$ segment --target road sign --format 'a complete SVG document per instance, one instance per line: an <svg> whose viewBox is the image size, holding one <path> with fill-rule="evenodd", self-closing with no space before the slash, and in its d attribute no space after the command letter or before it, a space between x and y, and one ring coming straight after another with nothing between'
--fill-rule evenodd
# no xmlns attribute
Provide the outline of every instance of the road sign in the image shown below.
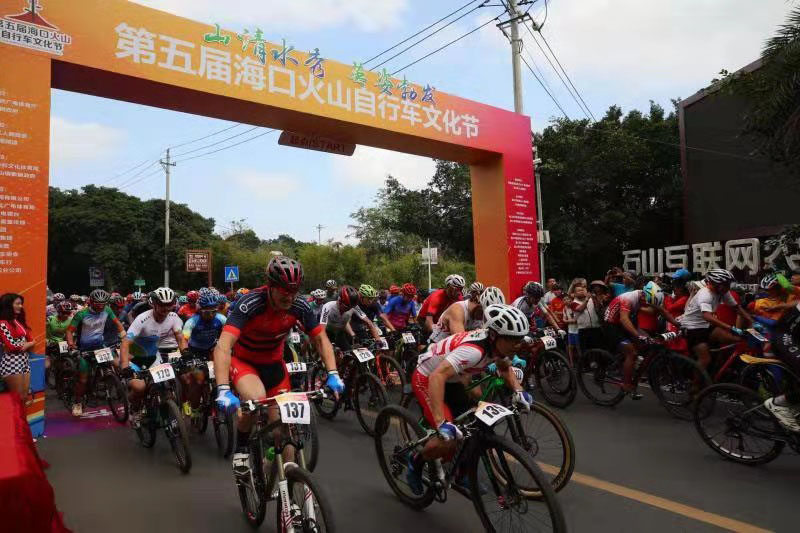
<svg viewBox="0 0 800 533"><path fill-rule="evenodd" d="M89 267L89 275L90 287L103 287L105 284L103 271L99 268L95 267Z"/></svg>
<svg viewBox="0 0 800 533"><path fill-rule="evenodd" d="M144 287L146 284L144 279L136 279L134 282L134 286L139 287Z"/></svg>
<svg viewBox="0 0 800 533"><path fill-rule="evenodd" d="M210 250L186 250L186 272L209 272L210 256Z"/></svg>
<svg viewBox="0 0 800 533"><path fill-rule="evenodd" d="M348 156L352 156L356 148L356 144L345 143L313 135L307 135L284 131L280 136L278 141L279 145L288 146Z"/></svg>
<svg viewBox="0 0 800 533"><path fill-rule="evenodd" d="M225 266L225 282L228 283L239 282L239 266Z"/></svg>
<svg viewBox="0 0 800 533"><path fill-rule="evenodd" d="M438 248L434 247L428 248L422 248L422 264L430 264L434 265L438 264Z"/></svg>

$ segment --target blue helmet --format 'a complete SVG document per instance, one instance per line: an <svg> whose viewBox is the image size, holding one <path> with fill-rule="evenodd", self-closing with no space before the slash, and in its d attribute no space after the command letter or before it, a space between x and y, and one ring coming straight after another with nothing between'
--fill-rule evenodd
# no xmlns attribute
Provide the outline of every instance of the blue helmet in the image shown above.
<svg viewBox="0 0 800 533"><path fill-rule="evenodd" d="M229 303L228 302L227 298L225 295L221 294L219 296L218 294L217 301L218 305L221 305Z"/></svg>
<svg viewBox="0 0 800 533"><path fill-rule="evenodd" d="M200 309L209 309L211 308L216 309L218 305L217 299L214 295L208 292L201 295L197 302Z"/></svg>

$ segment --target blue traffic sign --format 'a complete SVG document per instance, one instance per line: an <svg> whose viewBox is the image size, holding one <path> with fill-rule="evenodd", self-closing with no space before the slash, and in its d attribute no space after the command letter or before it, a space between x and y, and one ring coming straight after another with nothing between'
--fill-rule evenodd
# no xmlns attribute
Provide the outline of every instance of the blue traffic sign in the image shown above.
<svg viewBox="0 0 800 533"><path fill-rule="evenodd" d="M239 282L239 266L225 266L225 276L224 278L226 283Z"/></svg>

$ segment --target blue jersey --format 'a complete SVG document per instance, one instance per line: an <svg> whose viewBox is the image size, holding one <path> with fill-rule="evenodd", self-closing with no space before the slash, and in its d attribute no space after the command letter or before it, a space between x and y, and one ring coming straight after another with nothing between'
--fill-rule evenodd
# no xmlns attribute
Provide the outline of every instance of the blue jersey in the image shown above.
<svg viewBox="0 0 800 533"><path fill-rule="evenodd" d="M210 321L204 321L199 314L195 314L186 321L183 328L183 335L188 341L190 349L201 351L207 351L213 349L228 318L218 312Z"/></svg>
<svg viewBox="0 0 800 533"><path fill-rule="evenodd" d="M406 327L410 316L416 316L417 312L413 300L406 301L402 295L397 295L390 298L382 310L388 317L390 322L395 328L402 329Z"/></svg>

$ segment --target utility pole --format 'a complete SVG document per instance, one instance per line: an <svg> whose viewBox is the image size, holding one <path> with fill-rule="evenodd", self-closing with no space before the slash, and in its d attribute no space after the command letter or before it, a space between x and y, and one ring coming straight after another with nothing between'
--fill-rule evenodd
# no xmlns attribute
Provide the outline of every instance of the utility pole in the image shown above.
<svg viewBox="0 0 800 533"><path fill-rule="evenodd" d="M169 147L166 151L166 160L162 159L160 162L165 171L166 184L165 199L165 232L164 255L164 286L169 288L169 274L168 251L170 240L170 167L176 166L176 163L170 162L170 151Z"/></svg>
<svg viewBox="0 0 800 533"><path fill-rule="evenodd" d="M520 57L522 49L522 41L519 36L518 21L522 15L517 11L517 0L508 0L508 13L511 18L509 21L510 27L512 55L513 88L514 92L514 109L516 113L523 114L523 109L522 81L521 72L521 61Z"/></svg>
<svg viewBox="0 0 800 533"><path fill-rule="evenodd" d="M315 227L318 231L318 244L321 245L321 229L325 228L323 227L325 226L319 225Z"/></svg>

